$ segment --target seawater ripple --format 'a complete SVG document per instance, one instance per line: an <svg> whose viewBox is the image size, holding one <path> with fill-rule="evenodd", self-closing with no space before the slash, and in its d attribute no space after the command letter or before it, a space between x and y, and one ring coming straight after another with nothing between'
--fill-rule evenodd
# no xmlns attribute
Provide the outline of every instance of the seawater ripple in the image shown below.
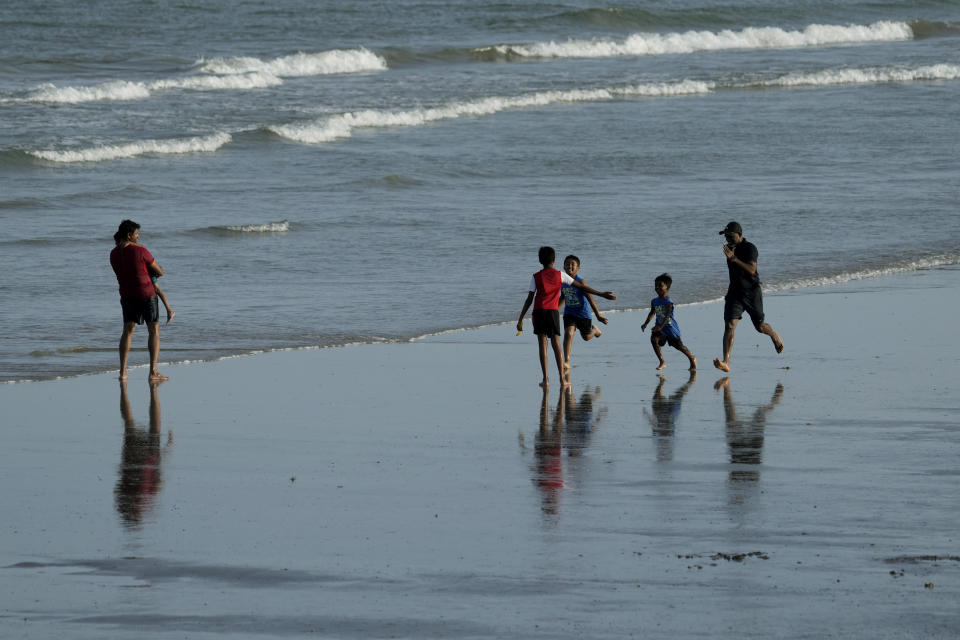
<svg viewBox="0 0 960 640"><path fill-rule="evenodd" d="M212 152L229 143L233 139L229 133L219 132L208 136L163 140L145 140L115 145L107 145L83 149L58 151L30 151L29 154L44 160L61 163L94 162L134 157L146 154L183 154L203 152Z"/></svg>

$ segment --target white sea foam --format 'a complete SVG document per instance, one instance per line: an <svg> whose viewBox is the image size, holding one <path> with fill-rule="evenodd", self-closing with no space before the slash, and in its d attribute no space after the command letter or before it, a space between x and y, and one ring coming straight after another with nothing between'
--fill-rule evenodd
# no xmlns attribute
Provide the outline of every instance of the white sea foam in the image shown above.
<svg viewBox="0 0 960 640"><path fill-rule="evenodd" d="M764 291L783 291L833 285L891 275L960 264L960 256L953 254L944 254L929 257L918 260L905 262L878 267L811 278L803 278L789 281L784 283L771 285L764 285Z"/></svg>
<svg viewBox="0 0 960 640"><path fill-rule="evenodd" d="M330 142L337 139L350 137L356 128L380 128L418 126L433 122L467 116L481 116L490 115L507 110L548 106L553 104L604 101L622 97L659 97L707 93L713 88L714 84L687 80L676 83L644 84L624 87L540 92L511 97L491 97L469 102L455 102L435 107L401 111L367 110L352 112L326 117L306 123L274 126L268 128L276 134L294 141L311 144Z"/></svg>
<svg viewBox="0 0 960 640"><path fill-rule="evenodd" d="M196 63L202 71L223 75L255 72L271 74L282 77L295 77L319 75L353 73L384 70L388 68L384 58L364 48L348 50L333 50L316 53L306 53L302 52L269 60L263 60L253 57L216 58L208 60L200 60Z"/></svg>
<svg viewBox="0 0 960 640"><path fill-rule="evenodd" d="M837 69L808 73L793 73L760 83L764 86L811 86L900 82L932 80L960 80L960 65L948 64L938 64L914 68Z"/></svg>
<svg viewBox="0 0 960 640"><path fill-rule="evenodd" d="M161 140L145 140L119 145L104 145L84 149L57 151L53 150L29 151L31 155L48 161L64 163L93 162L133 157L146 154L182 154L200 152L213 152L231 141L231 137L228 133L219 132L208 136Z"/></svg>
<svg viewBox="0 0 960 640"><path fill-rule="evenodd" d="M572 40L565 42L546 42L523 45L502 45L486 48L479 51L494 51L502 55L532 58L588 58L677 54L685 54L703 51L746 49L775 49L885 41L909 40L913 38L913 31L907 22L881 21L868 25L834 25L812 24L801 30L787 30L776 27L749 27L739 31L725 30L717 32L707 31L692 31L665 34L653 33L636 33L624 39Z"/></svg>
<svg viewBox="0 0 960 640"><path fill-rule="evenodd" d="M28 93L24 101L29 102L70 103L79 103L95 101L116 100L139 100L149 97L151 90L142 82L114 81L97 85L76 87L58 87L52 84L44 84Z"/></svg>
<svg viewBox="0 0 960 640"><path fill-rule="evenodd" d="M239 225L231 226L226 226L225 229L236 232L251 233L283 233L288 232L290 228L289 221L283 220L281 221L271 222L260 224Z"/></svg>
<svg viewBox="0 0 960 640"><path fill-rule="evenodd" d="M28 93L23 101L30 102L63 103L74 104L97 101L126 101L147 99L154 91L173 89L198 90L238 90L264 88L282 84L282 80L275 75L264 72L248 72L242 74L220 75L197 75L146 82L115 81L95 85L76 87L60 87L50 84L43 85Z"/></svg>

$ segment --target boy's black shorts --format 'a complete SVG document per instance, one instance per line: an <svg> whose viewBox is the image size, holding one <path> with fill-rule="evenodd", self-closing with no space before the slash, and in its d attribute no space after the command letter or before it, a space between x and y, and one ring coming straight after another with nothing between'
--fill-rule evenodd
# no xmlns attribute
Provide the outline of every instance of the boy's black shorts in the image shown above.
<svg viewBox="0 0 960 640"><path fill-rule="evenodd" d="M684 346L680 337L670 337L666 336L661 333L651 333L651 340L656 341L658 345L662 347L667 344L677 349L682 349Z"/></svg>
<svg viewBox="0 0 960 640"><path fill-rule="evenodd" d="M733 295L729 295L725 298L724 317L724 321L728 323L732 319L741 319L744 312L748 313L755 328L759 331L760 327L763 323L765 318L763 307L762 291L758 288L752 292L743 292Z"/></svg>
<svg viewBox="0 0 960 640"><path fill-rule="evenodd" d="M158 300L156 296L148 298L120 297L124 323L133 322L137 324L142 324L145 322L159 322L159 313Z"/></svg>
<svg viewBox="0 0 960 640"><path fill-rule="evenodd" d="M539 309L532 312L532 320L535 334L551 336L554 335L560 336L562 333L560 326L559 310Z"/></svg>
<svg viewBox="0 0 960 640"><path fill-rule="evenodd" d="M565 330L571 326L575 326L583 338L585 339L593 333L593 326L592 319L572 315L564 314L563 319L563 324Z"/></svg>

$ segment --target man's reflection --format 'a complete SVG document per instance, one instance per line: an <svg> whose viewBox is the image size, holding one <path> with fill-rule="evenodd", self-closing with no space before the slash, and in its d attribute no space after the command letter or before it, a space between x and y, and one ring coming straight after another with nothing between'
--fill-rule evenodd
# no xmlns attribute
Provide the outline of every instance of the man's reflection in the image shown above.
<svg viewBox="0 0 960 640"><path fill-rule="evenodd" d="M741 467L743 465L759 465L762 461L762 453L766 420L767 415L781 400L784 390L783 385L778 382L769 403L756 408L748 421L738 419L730 385L730 377L724 377L715 383L715 389L723 391L723 397L726 426L726 435L732 467L729 478L731 484L755 482L759 479L759 470Z"/></svg>
<svg viewBox="0 0 960 640"><path fill-rule="evenodd" d="M536 437L534 450L536 463L535 462L534 481L541 494L541 509L543 513L554 515L558 512L561 491L563 487L563 463L562 452L563 424L566 394L560 393L552 421L549 419L548 390L544 389L541 403L539 429Z"/></svg>
<svg viewBox="0 0 960 640"><path fill-rule="evenodd" d="M150 382L149 429L145 431L136 424L130 404L126 380L121 380L120 385L120 411L124 426L124 436L118 481L115 490L116 507L125 527L136 528L141 525L145 514L149 512L162 485L161 472L162 449L160 445L161 425L161 415L159 399L159 382ZM173 441L173 433L169 432L165 449L169 449Z"/></svg>
<svg viewBox="0 0 960 640"><path fill-rule="evenodd" d="M674 436L676 421L680 411L683 398L695 380L697 374L696 370L691 370L687 381L675 391L666 398L663 394L663 387L667 378L663 375L658 375L659 382L653 394L651 402L652 414L644 408L644 412L651 424L653 436L656 444L658 461L671 461L673 457Z"/></svg>

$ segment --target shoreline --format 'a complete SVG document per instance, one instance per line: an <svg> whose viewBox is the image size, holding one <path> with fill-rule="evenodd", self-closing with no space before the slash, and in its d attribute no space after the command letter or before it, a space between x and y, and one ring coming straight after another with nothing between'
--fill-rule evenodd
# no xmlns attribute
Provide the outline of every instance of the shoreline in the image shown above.
<svg viewBox="0 0 960 640"><path fill-rule="evenodd" d="M833 287L845 287L878 280L928 271L956 269L960 263L950 256L940 256L899 266L840 273L836 275L790 281L782 285L764 286L764 298L803 292L829 291ZM396 338L380 338L335 344L293 346L259 349L223 355L207 359L162 360L164 352L164 343L161 339L161 357L160 367L212 364L238 358L251 358L273 353L322 350L393 344L416 343L463 332L479 331L514 325L515 319L472 326L443 329L410 337ZM0 386L48 382L115 373L119 369L106 369L75 374L42 378L28 378L12 380L0 380ZM677 309L681 311L686 308L722 303L723 299L721 295L715 298L677 303ZM604 309L604 313L617 314L646 313L650 307L629 307L620 309L612 308ZM138 356L145 356L147 348L143 346L131 348L131 360L135 362ZM148 367L146 363L130 364L131 371ZM177 349L174 344L169 350L175 353ZM141 327L141 334L146 330ZM163 326L161 322L161 338Z"/></svg>

